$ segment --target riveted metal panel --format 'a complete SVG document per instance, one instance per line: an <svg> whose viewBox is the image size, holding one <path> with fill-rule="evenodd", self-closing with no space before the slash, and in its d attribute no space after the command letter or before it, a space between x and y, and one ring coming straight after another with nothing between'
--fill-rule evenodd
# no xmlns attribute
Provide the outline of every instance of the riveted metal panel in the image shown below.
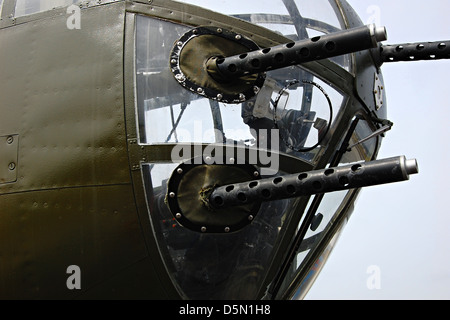
<svg viewBox="0 0 450 320"><path fill-rule="evenodd" d="M17 179L17 164L19 139L19 135L8 135L4 136L0 136L0 184L15 182Z"/></svg>
<svg viewBox="0 0 450 320"><path fill-rule="evenodd" d="M0 258L0 299L62 299L80 297L102 288L104 296L122 297L121 291L107 293L113 288L103 288L103 282L113 277L120 278L122 271L144 259L147 253L140 230L140 223L135 211L133 189L126 184L116 186L72 188L0 195ZM81 274L81 290L69 290L66 284L68 277L67 268L72 265L80 266ZM143 280L129 285L136 289ZM145 292L145 287L141 287L139 293Z"/></svg>
<svg viewBox="0 0 450 320"><path fill-rule="evenodd" d="M105 297L162 297L158 277L153 271L142 231L141 221L136 211L135 193L131 181L128 157L124 108L123 87L125 8L124 1L81 10L80 29L67 29L68 14L64 11L41 13L37 20L32 14L29 21L0 30L0 59L5 62L0 65L0 146L0 164L15 162L16 177L6 176L0 184L0 297L5 299L18 298L82 298L86 296ZM70 290L66 284L69 275L66 271L71 264L81 267L81 290ZM5 146L10 135L14 138L13 143ZM139 270L140 277L131 274L132 270Z"/></svg>
<svg viewBox="0 0 450 320"><path fill-rule="evenodd" d="M0 66L0 107L2 114L0 118L0 137L12 132L20 135L17 183L0 185L0 194L6 193L81 186L104 185L130 182L126 142L123 100L123 52L124 2L80 10L80 29L69 29L66 24L70 14L35 21L0 30L0 61L8 61Z"/></svg>

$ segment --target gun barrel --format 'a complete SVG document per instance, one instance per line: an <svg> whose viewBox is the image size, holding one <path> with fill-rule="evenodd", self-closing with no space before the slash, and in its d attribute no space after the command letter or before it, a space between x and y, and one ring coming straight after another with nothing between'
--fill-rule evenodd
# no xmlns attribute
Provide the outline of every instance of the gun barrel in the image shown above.
<svg viewBox="0 0 450 320"><path fill-rule="evenodd" d="M268 201L305 196L330 192L364 187L408 180L410 174L414 174L418 173L418 167L416 159L408 160L403 156L355 164L339 167L274 177L217 187L211 194L209 200L212 207L219 208L241 205L258 201Z"/></svg>
<svg viewBox="0 0 450 320"><path fill-rule="evenodd" d="M380 50L381 52L380 57L382 62L416 61L423 60L427 60L450 59L450 41L438 41L434 42L428 42L410 43L390 45L383 45Z"/></svg>
<svg viewBox="0 0 450 320"><path fill-rule="evenodd" d="M218 80L229 81L250 74L256 74L271 70L321 59L329 58L368 49L377 47L378 42L386 40L387 36L385 27L377 27L373 24L324 35L263 49L228 57L211 57L207 63L207 68L209 73Z"/></svg>

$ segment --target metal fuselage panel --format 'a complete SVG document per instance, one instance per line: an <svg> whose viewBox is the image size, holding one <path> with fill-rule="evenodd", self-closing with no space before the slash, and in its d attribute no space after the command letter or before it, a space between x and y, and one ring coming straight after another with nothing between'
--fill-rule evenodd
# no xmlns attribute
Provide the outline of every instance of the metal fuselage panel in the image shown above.
<svg viewBox="0 0 450 320"><path fill-rule="evenodd" d="M7 145L6 138L13 136L17 145L17 162L14 166L16 181L0 182L0 298L36 298L115 297L162 297L148 254L138 215L130 172L127 147L124 104L124 52L125 2L82 9L81 29L68 29L67 24L68 14L61 10L61 14L0 29L0 112L0 136L5 138L0 143ZM73 264L81 268L81 290L69 290L66 283L69 276L66 269ZM155 294L145 291L156 287Z"/></svg>

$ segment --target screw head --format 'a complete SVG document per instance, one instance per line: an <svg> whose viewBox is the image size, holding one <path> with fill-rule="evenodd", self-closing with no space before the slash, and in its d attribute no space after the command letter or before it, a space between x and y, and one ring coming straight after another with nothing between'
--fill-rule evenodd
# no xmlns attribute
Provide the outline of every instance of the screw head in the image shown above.
<svg viewBox="0 0 450 320"><path fill-rule="evenodd" d="M182 74L177 74L176 73L175 78L178 80L176 81L183 82L186 80L184 75Z"/></svg>

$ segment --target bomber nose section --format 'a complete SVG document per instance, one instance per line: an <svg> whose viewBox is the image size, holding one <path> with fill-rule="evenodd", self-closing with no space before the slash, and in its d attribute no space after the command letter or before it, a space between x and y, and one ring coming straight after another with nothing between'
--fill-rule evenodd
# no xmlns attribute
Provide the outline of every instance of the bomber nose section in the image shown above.
<svg viewBox="0 0 450 320"><path fill-rule="evenodd" d="M183 297L195 299L221 299L288 298L305 289L302 285L317 260L335 241L352 210L359 189L363 187L406 180L418 171L417 161L399 157L375 161L383 135L393 124L385 118L385 105L383 100L381 75L373 60L381 59L381 42L387 39L386 29L354 20L350 23L344 13L350 11L346 2L320 1L307 8L301 6L302 1L283 1L280 10L273 14L273 2L263 13L243 12L228 16L184 4L181 14L174 9L172 18L161 11L158 16L136 15L135 36L135 78L138 149L133 168L141 171L153 236L172 281ZM209 2L205 6L218 12L217 3Z"/></svg>

